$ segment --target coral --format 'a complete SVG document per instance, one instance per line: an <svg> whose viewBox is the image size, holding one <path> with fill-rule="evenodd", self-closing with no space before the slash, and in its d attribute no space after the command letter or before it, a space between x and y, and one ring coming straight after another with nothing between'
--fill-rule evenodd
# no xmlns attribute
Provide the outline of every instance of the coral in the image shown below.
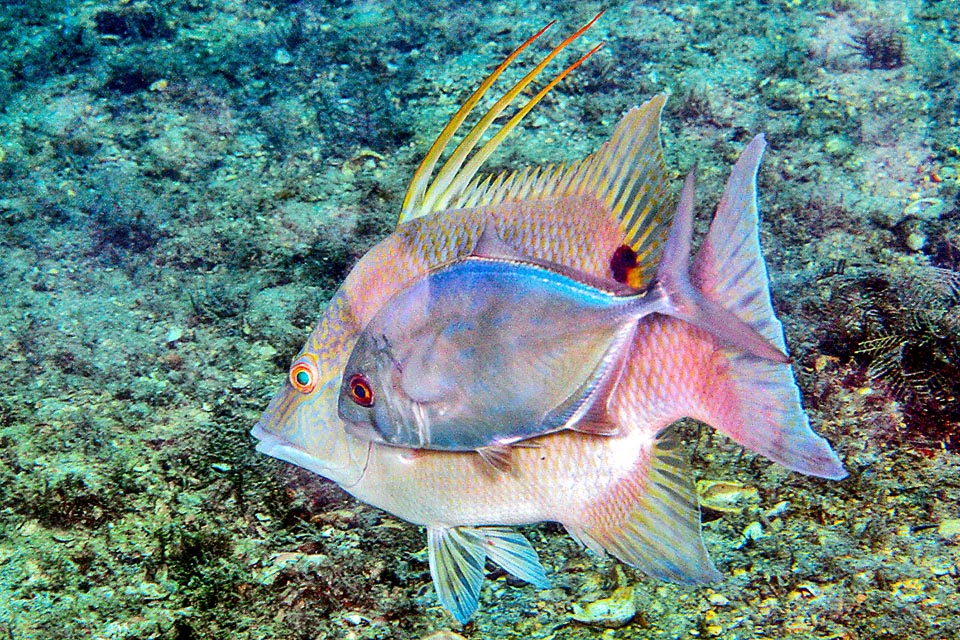
<svg viewBox="0 0 960 640"><path fill-rule="evenodd" d="M956 340L960 327L960 272L934 267L905 267L891 270L871 270L855 275L843 273L843 268L822 279L831 315L826 321L820 344L821 352L855 363L855 374L848 382L852 385L872 385L900 404L905 423L903 430L885 435L917 446L960 450L960 404L960 345Z"/></svg>
<svg viewBox="0 0 960 640"><path fill-rule="evenodd" d="M881 69L890 70L902 67L905 62L905 40L902 34L896 28L877 23L872 23L863 27L853 38L853 48L857 50L864 59L869 69Z"/></svg>

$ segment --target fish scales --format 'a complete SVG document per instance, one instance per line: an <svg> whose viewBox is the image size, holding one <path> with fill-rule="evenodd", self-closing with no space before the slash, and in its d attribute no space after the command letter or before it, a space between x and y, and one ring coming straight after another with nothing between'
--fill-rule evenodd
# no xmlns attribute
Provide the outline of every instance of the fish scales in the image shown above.
<svg viewBox="0 0 960 640"><path fill-rule="evenodd" d="M684 416L704 421L740 443L792 469L825 478L841 479L846 473L827 442L810 429L789 364L771 361L738 351L711 333L677 318L655 315L640 320L621 377L606 409L623 431L614 437L562 431L535 438L535 446L515 448L509 473L494 470L475 453L414 450L369 442L348 434L336 411L341 377L359 333L392 295L432 269L472 254L488 224L515 250L598 277L610 277L610 257L624 244L637 253L639 265L630 272L630 285L648 284L663 251L667 215L666 177L658 135L662 95L627 113L608 143L578 164L529 170L485 180L476 177L479 165L464 159L510 100L500 100L480 121L431 181L431 173L458 126L447 127L413 177L397 230L363 257L344 281L290 369L290 374L252 431L261 452L301 466L334 481L358 499L427 528L430 569L440 602L463 624L477 609L486 558L541 589L549 584L535 552L522 536L504 526L556 520L590 549L608 553L656 577L690 584L718 578L701 539L699 512L690 474L669 424ZM764 144L759 137L749 144L734 168L709 233L690 268L689 279L704 296L756 330L777 349L784 350L782 329L772 310L757 229L756 174ZM459 125L513 56L496 70L453 119ZM474 152L486 158L515 124L512 118L502 130ZM556 47L550 58L584 32L592 22ZM508 95L512 100L529 81L525 77ZM521 112L521 116L544 94L540 91ZM555 77L555 83L584 59Z"/></svg>
<svg viewBox="0 0 960 640"><path fill-rule="evenodd" d="M551 434L538 441L540 446L515 450L515 472L508 474L493 473L478 457L453 453L409 451L387 447L370 459L363 482L371 487L364 502L390 504L389 510L403 519L425 525L441 520L446 527L464 524L525 524L533 514L567 524L589 522L597 516L611 525L622 522L644 485L646 464L657 431L691 413L691 398L701 409L697 418L714 416L715 412L734 411L722 389L716 389L717 371L726 369L725 359L715 340L703 331L674 319L657 317L642 323L634 340L634 348L651 357L630 359L621 388L634 391L614 396L611 410L622 424L639 425L626 439L570 433ZM418 489L431 486L430 503L425 504ZM470 478L470 483L450 483L449 478ZM569 519L584 512L580 522Z"/></svg>

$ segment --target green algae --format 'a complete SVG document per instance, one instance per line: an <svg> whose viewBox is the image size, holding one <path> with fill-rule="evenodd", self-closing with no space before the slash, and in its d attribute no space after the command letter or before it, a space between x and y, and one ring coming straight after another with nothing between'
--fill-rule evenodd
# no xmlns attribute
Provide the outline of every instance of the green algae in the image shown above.
<svg viewBox="0 0 960 640"><path fill-rule="evenodd" d="M333 485L254 453L248 432L349 264L390 229L415 165L446 119L493 64L551 18L568 28L593 16L592 7L508 4L236 3L223 0L75 3L19 0L0 7L0 272L5 286L0 294L0 634L10 638L417 638L455 625L434 601L420 530L349 498ZM764 247L807 406L819 431L831 439L852 472L841 484L788 474L704 429L684 426L698 476L757 486L761 511L726 514L705 524L706 540L726 579L701 590L659 584L625 569L639 613L606 638L945 638L959 635L958 542L936 528L960 515L960 463L952 448L957 393L950 386L909 392L873 363L884 354L868 343L895 334L925 350L937 367L956 366L956 301L946 292L918 326L910 285L924 269L960 270L958 71L958 7L952 2L862 2L628 3L611 7L587 39L607 46L556 91L492 162L493 169L580 158L605 140L622 111L659 91L671 91L664 134L668 163L683 171L698 161L705 193L718 193L730 163L749 136L764 130L771 144L760 178ZM583 638L602 632L571 620L573 606L605 599L622 585L617 563L587 555L551 523L525 529L550 571L554 588L540 592L493 574L475 621L459 632L470 638ZM863 38L879 27L903 39L902 65L870 61ZM934 415L940 428L914 438ZM926 236L922 247L907 244L911 232ZM933 215L918 201L940 202Z"/></svg>

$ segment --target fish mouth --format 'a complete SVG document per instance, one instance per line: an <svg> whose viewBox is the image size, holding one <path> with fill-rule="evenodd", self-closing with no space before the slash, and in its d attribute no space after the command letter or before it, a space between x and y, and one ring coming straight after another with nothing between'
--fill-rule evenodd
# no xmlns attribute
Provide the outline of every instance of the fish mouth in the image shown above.
<svg viewBox="0 0 960 640"><path fill-rule="evenodd" d="M290 412L289 397L282 389L250 431L250 435L258 441L254 450L269 456L301 467L335 482L345 488L356 486L365 475L370 455L370 443L352 437L345 431L343 422L336 417L332 420L336 424L305 424L301 415L297 415L296 410ZM294 428L277 429L281 425ZM293 435L293 439L277 432Z"/></svg>

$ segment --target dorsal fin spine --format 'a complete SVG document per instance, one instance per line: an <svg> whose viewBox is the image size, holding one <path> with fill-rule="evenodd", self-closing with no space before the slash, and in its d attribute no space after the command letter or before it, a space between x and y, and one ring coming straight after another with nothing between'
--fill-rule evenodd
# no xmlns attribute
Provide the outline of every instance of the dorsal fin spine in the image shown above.
<svg viewBox="0 0 960 640"><path fill-rule="evenodd" d="M513 117L464 164L453 167L443 178L438 174L437 183L431 186L425 198L424 207L429 211L440 210L447 207L451 199L464 189L483 164L509 134L532 109L565 77L601 48L602 42L561 72L528 101ZM543 66L550 62L555 54L592 25L591 21L551 53L531 74L539 74ZM508 95L503 97L511 102L516 95ZM521 82L526 86L529 82L525 77ZM438 193L433 197L434 186ZM489 124L483 126L485 132ZM448 169L445 164L443 170ZM481 130L477 137L483 133Z"/></svg>
<svg viewBox="0 0 960 640"><path fill-rule="evenodd" d="M432 180L431 176L438 160L461 125L493 83L519 54L545 31L553 22L530 38L507 58L480 86L454 116L431 147L415 173L404 200L399 223L446 207L450 201L460 195L489 156L537 103L560 81L599 49L600 44L564 70L535 95L489 140L466 162L467 157L493 122L560 52L592 26L604 12L600 11L595 17L556 47L492 106L485 113L460 142Z"/></svg>
<svg viewBox="0 0 960 640"><path fill-rule="evenodd" d="M441 132L424 157L416 171L405 196L401 211L400 222L416 216L416 211L427 188L434 167L455 133L492 85L521 52L553 25L553 20L526 41L505 59L481 84L455 114Z"/></svg>

